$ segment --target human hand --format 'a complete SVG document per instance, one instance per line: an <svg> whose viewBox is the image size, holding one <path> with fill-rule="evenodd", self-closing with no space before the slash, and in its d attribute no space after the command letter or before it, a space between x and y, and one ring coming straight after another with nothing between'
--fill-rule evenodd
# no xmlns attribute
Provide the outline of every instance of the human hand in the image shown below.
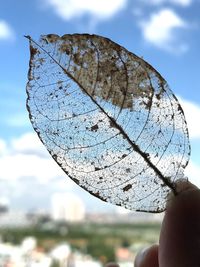
<svg viewBox="0 0 200 267"><path fill-rule="evenodd" d="M136 256L135 263L135 267L200 267L200 190L193 185L189 183L182 185L181 192L175 197L171 200L166 210L162 225L160 236L159 245L154 245L142 251ZM119 265L113 263L106 266L107 267L119 267Z"/></svg>

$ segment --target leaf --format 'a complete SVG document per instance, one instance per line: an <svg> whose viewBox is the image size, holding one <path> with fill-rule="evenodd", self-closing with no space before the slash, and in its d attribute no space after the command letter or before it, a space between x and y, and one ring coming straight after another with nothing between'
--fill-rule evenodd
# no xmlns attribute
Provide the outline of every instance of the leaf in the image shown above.
<svg viewBox="0 0 200 267"><path fill-rule="evenodd" d="M103 200L132 210L154 212L160 212L165 209L168 195L171 191L176 195L176 181L183 177L183 171L189 160L190 149L187 126L181 106L163 78L155 69L142 59L131 53L119 45L106 38L95 35L79 34L59 36L51 34L42 36L38 43L28 36L31 54L27 88L27 106L32 124L39 137L53 158L69 177L74 180L77 184L95 196Z"/></svg>

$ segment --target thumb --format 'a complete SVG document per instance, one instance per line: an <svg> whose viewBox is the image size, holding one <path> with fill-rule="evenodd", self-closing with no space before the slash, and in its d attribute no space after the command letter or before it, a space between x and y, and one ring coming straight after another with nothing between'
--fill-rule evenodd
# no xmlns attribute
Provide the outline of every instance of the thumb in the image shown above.
<svg viewBox="0 0 200 267"><path fill-rule="evenodd" d="M160 238L159 253L159 267L177 267L200 266L200 190L190 184L188 189L182 192L172 199L166 211L162 226Z"/></svg>

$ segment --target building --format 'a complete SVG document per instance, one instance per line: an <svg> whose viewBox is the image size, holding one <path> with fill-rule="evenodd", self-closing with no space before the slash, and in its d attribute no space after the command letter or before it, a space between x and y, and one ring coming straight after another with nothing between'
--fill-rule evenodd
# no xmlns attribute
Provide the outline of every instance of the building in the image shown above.
<svg viewBox="0 0 200 267"><path fill-rule="evenodd" d="M52 219L55 220L60 220L71 222L80 222L84 220L85 216L85 207L83 201L77 196L73 194L69 193L63 194L65 193L55 193L52 197Z"/></svg>
<svg viewBox="0 0 200 267"><path fill-rule="evenodd" d="M4 213L7 213L9 210L9 200L6 198L0 198L0 215Z"/></svg>
<svg viewBox="0 0 200 267"><path fill-rule="evenodd" d="M25 213L20 211L10 211L8 212L2 213L0 216L0 228L21 228L28 227L32 225L32 223L27 217Z"/></svg>

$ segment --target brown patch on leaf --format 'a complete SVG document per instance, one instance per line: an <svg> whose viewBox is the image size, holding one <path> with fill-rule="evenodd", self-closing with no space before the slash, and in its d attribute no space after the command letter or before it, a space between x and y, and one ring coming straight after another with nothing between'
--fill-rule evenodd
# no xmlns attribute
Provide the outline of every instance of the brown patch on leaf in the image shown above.
<svg viewBox="0 0 200 267"><path fill-rule="evenodd" d="M91 129L91 131L97 132L97 131L99 128L98 124L93 125L90 129Z"/></svg>
<svg viewBox="0 0 200 267"><path fill-rule="evenodd" d="M125 192L131 189L133 187L131 186L133 185L129 184L123 188L124 193Z"/></svg>
<svg viewBox="0 0 200 267"><path fill-rule="evenodd" d="M39 52L38 49L32 46L30 46L30 51L31 57L32 57Z"/></svg>
<svg viewBox="0 0 200 267"><path fill-rule="evenodd" d="M58 35L54 34L48 34L46 37L49 42L52 43L56 42L60 37Z"/></svg>

